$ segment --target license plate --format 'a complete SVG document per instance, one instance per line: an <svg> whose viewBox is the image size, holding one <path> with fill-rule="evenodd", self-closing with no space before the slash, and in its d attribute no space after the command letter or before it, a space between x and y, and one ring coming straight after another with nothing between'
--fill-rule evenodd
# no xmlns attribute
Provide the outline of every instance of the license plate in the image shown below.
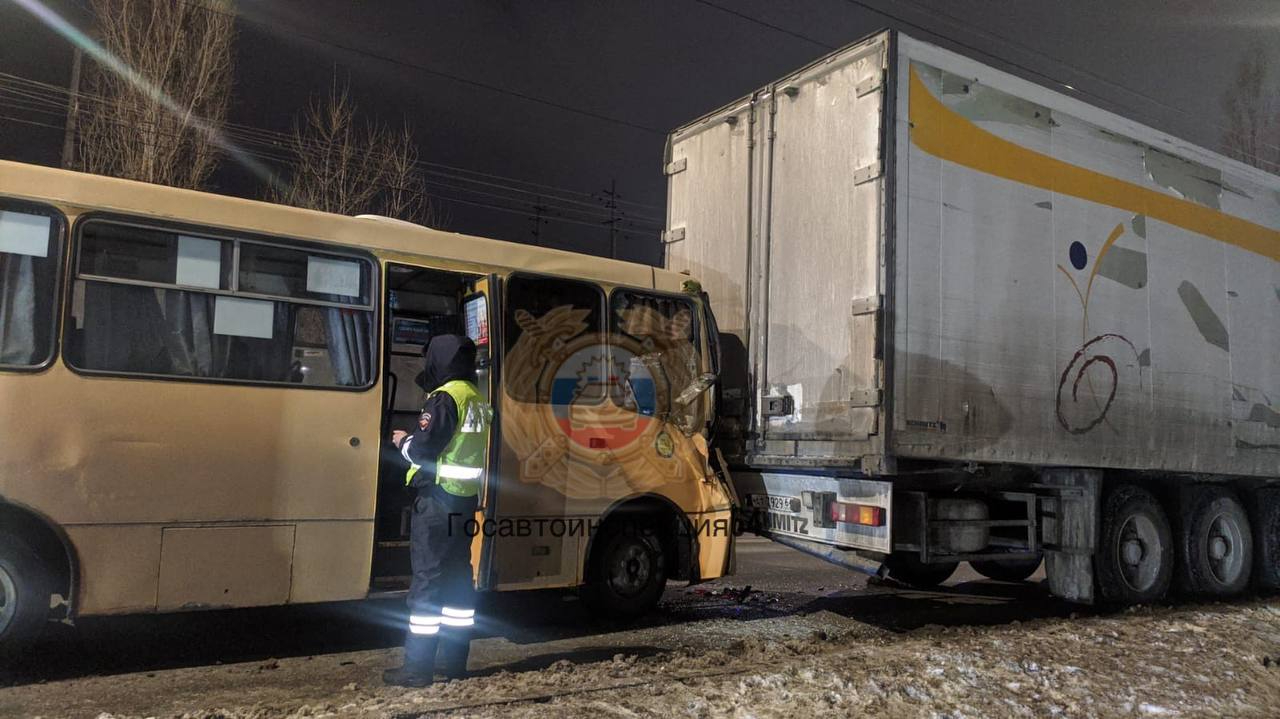
<svg viewBox="0 0 1280 719"><path fill-rule="evenodd" d="M799 512L801 505L799 498L774 495L751 495L751 502L753 507L759 509L769 510L777 512Z"/></svg>

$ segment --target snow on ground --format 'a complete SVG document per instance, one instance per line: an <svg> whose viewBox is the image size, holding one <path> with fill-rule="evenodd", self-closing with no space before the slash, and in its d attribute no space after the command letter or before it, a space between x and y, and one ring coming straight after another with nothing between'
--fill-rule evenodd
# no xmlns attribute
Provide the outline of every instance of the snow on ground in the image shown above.
<svg viewBox="0 0 1280 719"><path fill-rule="evenodd" d="M700 622L688 626L690 642L682 648L642 657L622 653L607 661L579 664L562 661L536 671L493 674L414 691L349 684L328 696L277 696L268 701L227 702L174 715L190 719L281 719L297 717L415 717L421 715L614 718L658 715L666 717L801 717L826 715L904 717L1280 717L1280 600L1167 608L1140 608L1113 615L1047 619L996 626L924 627L900 634L825 612L728 623ZM122 715L102 714L100 719L121 719Z"/></svg>

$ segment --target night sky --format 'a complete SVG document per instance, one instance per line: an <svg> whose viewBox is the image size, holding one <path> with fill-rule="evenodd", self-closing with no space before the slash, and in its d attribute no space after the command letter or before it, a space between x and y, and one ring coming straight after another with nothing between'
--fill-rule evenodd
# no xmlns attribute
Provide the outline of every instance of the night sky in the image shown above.
<svg viewBox="0 0 1280 719"><path fill-rule="evenodd" d="M1077 0L1005 2L973 0L796 0L363 0L239 0L235 85L230 122L280 132L290 131L295 113L337 81L347 83L363 114L395 126L411 122L429 167L429 188L447 215L446 229L516 241L534 242L535 206L545 207L538 237L540 244L599 254L611 251L603 193L614 181L621 200L617 255L626 259L657 263L665 202L662 163L665 133L833 49L884 27L894 27L990 62L1036 82L1070 84L1082 98L1217 150L1222 136L1221 94L1248 48L1273 45L1280 28L1280 4L1273 0ZM0 0L0 72L65 86L70 75L71 51L68 43L10 0ZM57 165L63 118L8 107L0 94L0 158ZM260 198L263 184L226 160L213 179L215 191ZM82 28L90 25L83 2L47 0L46 5Z"/></svg>

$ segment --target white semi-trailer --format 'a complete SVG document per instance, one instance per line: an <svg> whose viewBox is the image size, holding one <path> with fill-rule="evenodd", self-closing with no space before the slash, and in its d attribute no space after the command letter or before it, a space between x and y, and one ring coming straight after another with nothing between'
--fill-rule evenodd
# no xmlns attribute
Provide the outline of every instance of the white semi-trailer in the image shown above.
<svg viewBox="0 0 1280 719"><path fill-rule="evenodd" d="M841 50L671 133L664 169L669 177L666 266L699 277L716 310L722 342L718 437L745 509L776 539L853 565L872 560L909 584L937 584L965 560L987 576L1017 580L1031 575L1043 555L1052 592L1074 600L1131 603L1158 600L1172 584L1192 593L1226 597L1255 584L1275 590L1280 575L1280 179L979 62L896 33L886 31Z"/></svg>

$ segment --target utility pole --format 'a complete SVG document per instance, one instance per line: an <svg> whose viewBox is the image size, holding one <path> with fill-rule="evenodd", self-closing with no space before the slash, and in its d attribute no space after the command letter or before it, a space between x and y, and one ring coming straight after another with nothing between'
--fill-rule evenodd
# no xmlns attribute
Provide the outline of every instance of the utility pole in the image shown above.
<svg viewBox="0 0 1280 719"><path fill-rule="evenodd" d="M543 204L543 198L538 196L535 203L532 207L534 212L534 216L530 218L533 224L532 233L534 244L541 245L540 234L542 225L546 224L547 220L543 219L544 213L548 210L547 206Z"/></svg>
<svg viewBox="0 0 1280 719"><path fill-rule="evenodd" d="M66 169L74 169L76 128L79 111L79 96L82 59L83 54L81 49L78 47L74 50L67 109L67 116L64 129L64 138L61 156L61 168Z"/></svg>
<svg viewBox="0 0 1280 719"><path fill-rule="evenodd" d="M609 226L609 243L610 248L609 257L617 259L617 238L619 230L618 226L622 219L618 211L618 201L619 197L616 191L616 179L612 179L609 189L603 191L606 198L604 205L609 211L609 219L601 223Z"/></svg>

